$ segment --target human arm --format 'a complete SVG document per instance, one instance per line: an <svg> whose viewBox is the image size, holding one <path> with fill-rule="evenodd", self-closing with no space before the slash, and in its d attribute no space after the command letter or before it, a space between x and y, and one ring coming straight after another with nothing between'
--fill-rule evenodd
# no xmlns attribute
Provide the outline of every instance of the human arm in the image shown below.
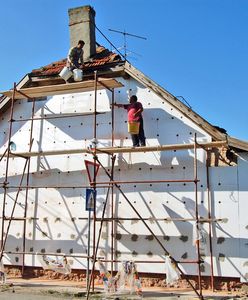
<svg viewBox="0 0 248 300"><path fill-rule="evenodd" d="M73 52L74 48L72 47L69 51L68 53L67 60L70 64L73 64L73 61L72 63L73 59L74 51Z"/></svg>
<svg viewBox="0 0 248 300"><path fill-rule="evenodd" d="M82 49L79 60L81 65L83 66L84 61L83 54L84 56L84 52Z"/></svg>
<svg viewBox="0 0 248 300"><path fill-rule="evenodd" d="M120 104L114 103L113 105L119 108L124 108L125 105L124 104Z"/></svg>
<svg viewBox="0 0 248 300"><path fill-rule="evenodd" d="M77 68L79 67L78 58L77 60L78 55L77 52L77 48L74 47L70 49L67 57L67 67L71 68L75 69L73 68Z"/></svg>

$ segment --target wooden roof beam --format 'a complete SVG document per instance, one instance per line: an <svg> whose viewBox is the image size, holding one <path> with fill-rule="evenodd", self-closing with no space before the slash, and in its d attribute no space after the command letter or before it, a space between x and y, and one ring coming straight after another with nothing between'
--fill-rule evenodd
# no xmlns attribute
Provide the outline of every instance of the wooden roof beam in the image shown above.
<svg viewBox="0 0 248 300"><path fill-rule="evenodd" d="M55 85L43 86L17 89L15 95L15 99L25 99L23 95L24 94L31 98L34 98L48 96L63 94L77 93L91 91L95 89L95 80L88 80L80 82L72 83L67 83ZM124 87L121 83L112 78L98 78L97 85L97 90L108 88L108 89ZM13 93L13 90L6 91L0 92L1 93L8 97L12 97ZM17 92L20 91L20 93Z"/></svg>

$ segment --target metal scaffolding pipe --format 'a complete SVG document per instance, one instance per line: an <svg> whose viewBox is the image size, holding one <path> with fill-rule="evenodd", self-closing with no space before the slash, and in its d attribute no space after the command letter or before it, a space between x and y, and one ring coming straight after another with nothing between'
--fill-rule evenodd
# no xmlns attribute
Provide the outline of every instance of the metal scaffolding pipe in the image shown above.
<svg viewBox="0 0 248 300"><path fill-rule="evenodd" d="M54 256L62 256L76 258L88 258L93 259L92 256L82 255L73 254L59 253L55 252L57 253L52 252L50 253L35 252L30 252L4 251L4 254L13 255L20 255L24 254L29 255L37 255L41 256L45 255ZM155 264L165 263L164 260L134 260L135 263L157 263ZM184 260L182 261L176 261L177 263L184 264L191 264L193 263L198 264L199 262L195 260ZM103 262L111 262L112 260L105 259L104 257L96 257L97 260L101 260ZM123 261L121 260L113 260L113 262L120 263Z"/></svg>
<svg viewBox="0 0 248 300"><path fill-rule="evenodd" d="M208 214L208 218L212 219L212 210L211 195L210 180L209 167L208 163L210 158L210 154L209 151L206 152L207 156L206 170L207 186L207 196ZM209 222L208 226L209 230L209 241L210 259L211 278L211 283L212 291L214 291L214 277L213 258L213 254L212 235L212 224Z"/></svg>
<svg viewBox="0 0 248 300"><path fill-rule="evenodd" d="M127 153L129 153L144 152L142 153L148 152L182 150L194 149L194 143L188 144L182 144L162 145L154 146L130 147L108 147L96 148L95 151L98 154ZM78 154L87 153L92 154L91 149L87 148L79 148L81 149L47 150L42 151L22 152L15 152L15 155L21 155L25 157L47 156L54 155ZM211 148L228 147L227 141L215 141L217 142L197 143L195 148L199 148L206 149ZM14 154L10 153L10 157L14 157ZM4 154L0 154L1 157Z"/></svg>
<svg viewBox="0 0 248 300"><path fill-rule="evenodd" d="M36 186L31 185L27 186L28 185L24 185L20 186L21 189L26 189L28 187L30 189L74 189L89 188L89 185L75 186L40 186L34 185ZM19 186L15 185L10 185L5 187L7 188L5 189L14 189L19 188ZM100 185L96 187L98 188L107 188L112 184L107 185L107 184L105 185ZM4 185L4 183L1 184Z"/></svg>
<svg viewBox="0 0 248 300"><path fill-rule="evenodd" d="M94 113L90 112L92 113L77 113L73 114L59 115L54 115L50 114L42 116L36 117L35 118L34 116L33 121L42 120L59 119L79 117L90 116L94 114ZM14 119L13 122L22 122L31 121L32 119L32 118L24 118L22 119ZM99 114L103 114L106 112L96 112L97 116Z"/></svg>
<svg viewBox="0 0 248 300"><path fill-rule="evenodd" d="M29 187L28 189L30 178L30 168L31 160L29 157L28 161L26 179L26 185L27 185L25 193L24 215L23 232L23 252L25 252L26 248L26 223L27 211L28 201ZM33 133L34 123L33 118L35 111L35 101L36 100L32 99L32 118L30 126L30 131L29 148L29 152L31 151L33 142ZM24 275L25 267L25 254L23 254L22 265L22 275Z"/></svg>
<svg viewBox="0 0 248 300"><path fill-rule="evenodd" d="M143 220L155 222L155 221L172 222L186 222L195 221L198 219L194 218L143 218ZM138 221L141 219L137 218L121 218L118 217L114 218L105 218L104 221L113 221L111 220L120 221ZM222 219L214 219L202 218L197 220L200 223L208 223L217 222L221 222L224 220ZM96 221L100 221L102 219L96 218ZM87 219L85 218L77 218L80 220Z"/></svg>
<svg viewBox="0 0 248 300"><path fill-rule="evenodd" d="M111 219L112 217L111 224L111 276L113 276L114 262L113 263L114 257L114 242L115 230L116 226L114 218L115 211L114 200L114 185L111 185ZM111 147L114 147L114 140L115 134L114 136L115 130L114 124L115 119L114 116L115 118L114 110L115 112L114 106L115 100L114 89L112 89L111 106ZM111 177L113 181L114 179L114 164L116 157L113 153L111 156Z"/></svg>
<svg viewBox="0 0 248 300"><path fill-rule="evenodd" d="M196 134L195 132L194 143L194 169L195 187L195 209L196 227L197 233L199 236L199 220L198 201L198 184L197 186L198 180L198 172L197 153L197 139ZM203 298L202 293L202 286L201 281L202 277L201 272L201 268L200 263L198 265L198 280L200 299L202 299ZM196 242L197 256L199 262L202 261L201 260L200 251L200 240L199 238Z"/></svg>
<svg viewBox="0 0 248 300"><path fill-rule="evenodd" d="M189 180L191 179L180 179L178 180L140 180L122 181L116 181L112 180L108 181L98 181L96 184L116 184L148 184L165 183L195 183L195 179ZM92 183L93 182L89 183L92 184ZM198 181L199 183L199 180Z"/></svg>
<svg viewBox="0 0 248 300"><path fill-rule="evenodd" d="M12 133L13 124L12 122L14 110L15 93L16 89L16 83L14 83L13 90L13 92L11 100L11 105L9 119L9 123L8 142L7 148L5 151L3 155L1 155L1 159L6 156L5 176L4 181L4 186L3 184L4 191L2 209L2 217L1 240L1 250L2 250L5 243L4 240L4 229L5 225L3 220L4 220L5 215L7 192L6 186L8 177L9 168L10 148L11 139ZM1 253L0 262L2 259L2 255Z"/></svg>

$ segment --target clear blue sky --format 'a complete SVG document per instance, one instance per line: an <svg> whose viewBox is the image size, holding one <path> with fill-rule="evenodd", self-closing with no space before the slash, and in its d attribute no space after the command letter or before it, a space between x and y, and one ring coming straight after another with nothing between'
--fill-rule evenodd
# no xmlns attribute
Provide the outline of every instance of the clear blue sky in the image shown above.
<svg viewBox="0 0 248 300"><path fill-rule="evenodd" d="M124 45L122 36L108 31L109 28L147 37L147 41L130 37L128 41L128 49L141 55L130 55L129 59L131 63L174 95L182 95L190 104L194 110L212 124L225 128L229 135L248 141L248 6L248 0L93 0L10 0L1 2L0 7L1 14L0 23L0 66L1 70L0 85L0 90L10 89L14 81L18 82L24 75L34 69L65 57L69 47L68 9L74 7L85 5L92 5L96 11L96 24L118 48ZM97 33L97 41L109 48L108 43Z"/></svg>

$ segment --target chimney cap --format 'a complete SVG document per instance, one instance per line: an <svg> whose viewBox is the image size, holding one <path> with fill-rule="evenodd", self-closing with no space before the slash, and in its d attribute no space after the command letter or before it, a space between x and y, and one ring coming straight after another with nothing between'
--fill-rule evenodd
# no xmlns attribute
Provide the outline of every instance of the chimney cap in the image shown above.
<svg viewBox="0 0 248 300"><path fill-rule="evenodd" d="M94 14L94 18L96 13L93 7L89 5L84 5L86 6L81 6L73 8L68 9L68 13L70 14L71 12L75 12L75 10L91 10L91 13Z"/></svg>

